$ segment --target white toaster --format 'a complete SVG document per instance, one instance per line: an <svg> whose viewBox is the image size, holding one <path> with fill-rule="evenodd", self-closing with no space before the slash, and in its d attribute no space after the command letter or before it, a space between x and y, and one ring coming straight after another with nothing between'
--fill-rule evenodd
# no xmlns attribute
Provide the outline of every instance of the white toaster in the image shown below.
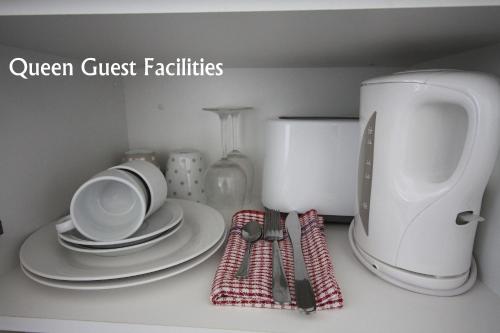
<svg viewBox="0 0 500 333"><path fill-rule="evenodd" d="M359 123L357 118L312 118L308 117L296 118L284 118L269 120L266 125L266 145L263 172L263 186L262 199L264 206L286 212L293 211L304 212L310 209L316 209L320 215L328 215L331 221L350 222L354 213L357 170L357 160L359 140Z"/></svg>

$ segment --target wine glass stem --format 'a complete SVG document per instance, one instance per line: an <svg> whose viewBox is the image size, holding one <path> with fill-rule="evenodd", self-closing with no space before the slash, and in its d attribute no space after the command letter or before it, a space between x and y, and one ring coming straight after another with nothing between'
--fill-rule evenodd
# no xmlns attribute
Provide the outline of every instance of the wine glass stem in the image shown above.
<svg viewBox="0 0 500 333"><path fill-rule="evenodd" d="M240 148L241 123L240 116L241 112L237 111L233 112L231 116L232 122L233 145L232 149L235 150L240 151L241 146Z"/></svg>
<svg viewBox="0 0 500 333"><path fill-rule="evenodd" d="M219 113L220 118L221 122L221 136L222 154L222 158L226 158L227 156L227 145L229 126L229 115L224 113Z"/></svg>

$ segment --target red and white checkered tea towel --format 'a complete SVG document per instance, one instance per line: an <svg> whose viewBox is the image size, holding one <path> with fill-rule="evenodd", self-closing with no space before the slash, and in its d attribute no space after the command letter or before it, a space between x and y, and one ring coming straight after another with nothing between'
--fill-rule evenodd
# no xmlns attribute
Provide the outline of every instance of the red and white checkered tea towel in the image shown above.
<svg viewBox="0 0 500 333"><path fill-rule="evenodd" d="M214 305L231 305L255 307L296 309L294 281L294 267L292 245L285 231L285 238L279 243L291 296L291 304L280 305L272 300L272 242L263 240L256 241L252 248L248 277L244 279L237 279L235 275L243 259L247 243L241 238L241 229L248 222L255 220L262 224L264 219L264 212L245 210L234 215L227 245L222 259L218 267L213 283L210 299ZM343 306L343 298L338 284L335 278L333 264L328 250L324 232L323 218L318 216L316 210L311 210L299 217L302 229L302 246L304 258L311 282L315 293L317 310L339 308ZM284 215L281 219L283 229L285 224Z"/></svg>

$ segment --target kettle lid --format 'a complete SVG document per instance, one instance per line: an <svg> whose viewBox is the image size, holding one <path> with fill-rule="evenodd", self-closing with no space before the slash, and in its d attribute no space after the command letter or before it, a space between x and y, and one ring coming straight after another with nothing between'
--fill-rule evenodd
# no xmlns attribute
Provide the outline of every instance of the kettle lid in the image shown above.
<svg viewBox="0 0 500 333"><path fill-rule="evenodd" d="M423 70L412 70L397 72L391 75L379 77L363 81L362 85L374 84L391 83L418 83L425 84L431 79L438 75L450 73L463 72L459 70L449 69L425 69Z"/></svg>
<svg viewBox="0 0 500 333"><path fill-rule="evenodd" d="M485 97L498 96L500 88L500 82L498 78L493 75L480 72L448 69L429 69L425 70L417 70L398 72L391 75L370 79L362 82L361 86L366 86L378 84L397 83L408 83L432 85L450 88L467 93L473 96L481 96Z"/></svg>

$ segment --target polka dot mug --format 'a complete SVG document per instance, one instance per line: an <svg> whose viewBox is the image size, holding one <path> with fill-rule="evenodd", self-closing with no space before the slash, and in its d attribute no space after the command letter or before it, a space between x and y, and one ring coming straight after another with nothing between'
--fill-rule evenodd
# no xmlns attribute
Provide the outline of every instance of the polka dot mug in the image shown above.
<svg viewBox="0 0 500 333"><path fill-rule="evenodd" d="M172 151L169 155L166 166L166 177L168 188L168 197L190 200L201 203L206 203L206 198L203 186L203 177L206 170L205 160L200 151L192 150L188 150L184 149L180 150Z"/></svg>

